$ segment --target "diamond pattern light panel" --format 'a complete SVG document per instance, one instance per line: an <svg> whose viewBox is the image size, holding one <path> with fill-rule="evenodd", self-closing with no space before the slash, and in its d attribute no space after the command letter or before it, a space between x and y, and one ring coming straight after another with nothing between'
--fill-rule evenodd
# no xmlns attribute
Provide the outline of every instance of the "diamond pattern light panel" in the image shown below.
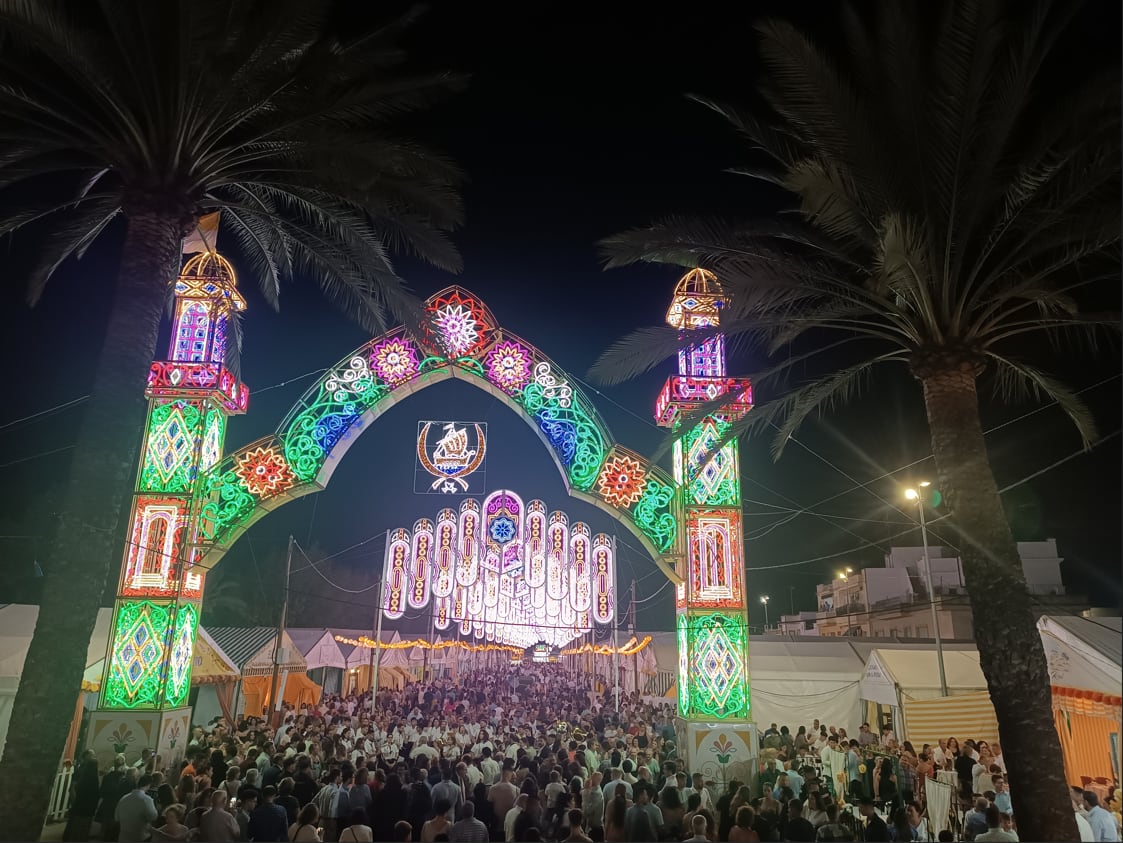
<svg viewBox="0 0 1123 843"><path fill-rule="evenodd" d="M692 675L689 700L692 713L719 719L748 716L748 680L745 658L747 639L743 620L723 613L690 616L686 624L691 657L690 661L696 668Z"/></svg>

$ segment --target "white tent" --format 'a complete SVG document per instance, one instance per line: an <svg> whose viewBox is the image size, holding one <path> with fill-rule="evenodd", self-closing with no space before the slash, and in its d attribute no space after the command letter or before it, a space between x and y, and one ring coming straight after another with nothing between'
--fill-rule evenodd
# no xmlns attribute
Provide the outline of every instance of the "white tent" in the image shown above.
<svg viewBox="0 0 1123 843"><path fill-rule="evenodd" d="M845 728L849 734L856 734L863 719L860 685L865 665L846 639L818 640L761 636L751 638L749 655L751 690L752 718L759 728L766 728L772 723L789 726L794 733L799 725L808 724L817 719L824 724Z"/></svg>
<svg viewBox="0 0 1123 843"><path fill-rule="evenodd" d="M1123 684L1123 651L1121 619L1116 617L1090 619L1078 617L1041 616L1037 625L1046 652L1051 685L1120 695Z"/></svg>
<svg viewBox="0 0 1123 843"><path fill-rule="evenodd" d="M911 650L880 648L871 650L861 684L861 698L896 708L897 737L910 740L917 747L953 735L993 741L998 737L996 717L976 650L944 649L944 660L948 697L941 697L937 652L933 649Z"/></svg>
<svg viewBox="0 0 1123 843"><path fill-rule="evenodd" d="M1096 780L1101 784L1119 777L1118 737L1123 726L1123 632L1120 617L1091 618L1043 616L1037 623L1047 657L1055 722L1063 753L1068 780L1075 783Z"/></svg>
<svg viewBox="0 0 1123 843"><path fill-rule="evenodd" d="M20 604L7 604L0 606L0 757L6 741L12 706L35 627L39 606ZM112 609L104 608L99 610L92 635L86 649L85 665L92 676L94 666L104 662L112 619ZM81 688L73 688L75 702Z"/></svg>

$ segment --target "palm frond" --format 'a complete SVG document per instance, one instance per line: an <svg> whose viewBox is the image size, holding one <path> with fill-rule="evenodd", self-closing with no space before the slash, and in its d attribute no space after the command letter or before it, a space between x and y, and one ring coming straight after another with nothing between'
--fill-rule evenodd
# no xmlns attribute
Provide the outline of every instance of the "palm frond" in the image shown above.
<svg viewBox="0 0 1123 843"><path fill-rule="evenodd" d="M1077 393L1065 385L1061 381L1038 368L1013 359L990 352L987 357L995 364L994 391L1004 402L1019 401L1031 398L1040 402L1043 398L1057 403L1073 423L1079 433L1084 449L1089 449L1097 442L1098 434L1093 414Z"/></svg>

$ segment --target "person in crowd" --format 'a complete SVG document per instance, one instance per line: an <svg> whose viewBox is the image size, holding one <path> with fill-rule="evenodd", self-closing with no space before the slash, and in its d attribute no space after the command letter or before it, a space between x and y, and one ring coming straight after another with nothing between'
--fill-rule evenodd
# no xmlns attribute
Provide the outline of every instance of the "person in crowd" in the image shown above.
<svg viewBox="0 0 1123 843"><path fill-rule="evenodd" d="M976 835L973 840L977 843L990 843L990 841L999 841L999 843L1017 843L1019 838L1016 832L1006 830L1002 828L1002 813L995 805L990 805L986 810L985 814L987 826L987 830Z"/></svg>
<svg viewBox="0 0 1123 843"><path fill-rule="evenodd" d="M584 832L584 818L581 809L570 809L568 817L569 823L569 834L565 837L560 839L562 843L593 843L592 838Z"/></svg>
<svg viewBox="0 0 1123 843"><path fill-rule="evenodd" d="M163 814L165 823L158 827L152 827L149 833L152 841L186 841L191 830L188 826L183 823L185 816L184 805L175 804L166 808Z"/></svg>
<svg viewBox="0 0 1123 843"><path fill-rule="evenodd" d="M482 822L475 818L475 806L473 802L469 801L464 803L461 809L460 819L455 823L449 831L448 838L451 843L489 843L489 830Z"/></svg>
<svg viewBox="0 0 1123 843"><path fill-rule="evenodd" d="M83 754L73 774L72 785L72 793L69 816L63 832L63 841L85 841L90 839L90 832L93 820L98 808L100 793L100 785L96 755L93 750L87 749Z"/></svg>
<svg viewBox="0 0 1123 843"><path fill-rule="evenodd" d="M232 843L239 840L240 829L233 813L229 809L231 799L226 789L214 791L211 796L208 810L199 818L197 839L203 841L213 841L213 843Z"/></svg>
<svg viewBox="0 0 1123 843"><path fill-rule="evenodd" d="M264 841L288 841L288 824L285 809L275 803L277 792L273 786L267 786L261 791L259 801L250 814L247 829L248 839L260 843Z"/></svg>
<svg viewBox="0 0 1123 843"><path fill-rule="evenodd" d="M606 843L623 843L626 839L626 831L627 813L630 807L623 782L616 785L612 799L606 803L603 825Z"/></svg>
<svg viewBox="0 0 1123 843"><path fill-rule="evenodd" d="M1119 832L1112 815L1099 804L1099 797L1094 791L1084 790L1082 797L1083 806L1086 812L1086 819L1092 831L1096 843L1104 841L1108 843L1115 843L1120 840Z"/></svg>
<svg viewBox="0 0 1123 843"><path fill-rule="evenodd" d="M827 819L826 823L817 829L815 840L819 843L850 843L854 838L850 829L839 821L839 809L836 803L829 801L825 808Z"/></svg>
<svg viewBox="0 0 1123 843"><path fill-rule="evenodd" d="M859 803L859 812L865 820L864 840L870 843L882 843L889 840L888 826L877 811L872 797L862 797Z"/></svg>
<svg viewBox="0 0 1123 843"><path fill-rule="evenodd" d="M651 804L651 794L647 784L638 784L633 790L635 802L627 812L625 820L625 839L631 843L641 843L660 839L662 831L662 815L658 808Z"/></svg>
<svg viewBox="0 0 1123 843"><path fill-rule="evenodd" d="M374 839L374 831L372 827L366 824L366 808L351 808L351 813L345 829L339 833L339 843L372 843Z"/></svg>
<svg viewBox="0 0 1123 843"><path fill-rule="evenodd" d="M303 807L298 814L297 821L288 827L288 840L294 843L320 843L322 839L322 832L318 825L320 814L317 805L313 802Z"/></svg>
<svg viewBox="0 0 1123 843"><path fill-rule="evenodd" d="M249 791L239 798L237 807L234 813L234 818L238 825L239 831L238 840L243 841L249 841L249 822L252 814L257 806L259 795L256 791Z"/></svg>
<svg viewBox="0 0 1123 843"><path fill-rule="evenodd" d="M799 799L791 799L788 803L788 820L785 831L785 838L790 841L799 841L803 843L810 843L815 840L816 830L812 824L803 814L803 805Z"/></svg>
<svg viewBox="0 0 1123 843"><path fill-rule="evenodd" d="M711 839L707 834L707 828L706 817L700 814L695 814L690 821L692 836L687 838L683 843L712 843Z"/></svg>
<svg viewBox="0 0 1123 843"><path fill-rule="evenodd" d="M980 797L974 801L973 808L964 814L963 827L964 838L969 841L973 840L978 835L985 832L988 828L986 814L989 803L985 797Z"/></svg>
<svg viewBox="0 0 1123 843"><path fill-rule="evenodd" d="M438 835L448 835L453 823L449 814L450 810L450 804L448 798L443 796L434 799L434 817L423 824L420 830L419 839L422 843L432 843Z"/></svg>
<svg viewBox="0 0 1123 843"><path fill-rule="evenodd" d="M149 824L156 820L157 812L153 801L146 791L151 779L149 775L144 775L132 782L132 789L117 802L114 811L114 818L117 828L117 840L121 843L138 843L145 840L149 835ZM131 780L126 776L126 782Z"/></svg>
<svg viewBox="0 0 1123 843"><path fill-rule="evenodd" d="M760 838L754 827L755 813L751 805L742 805L737 808L734 824L731 829L728 838L729 843L759 843Z"/></svg>

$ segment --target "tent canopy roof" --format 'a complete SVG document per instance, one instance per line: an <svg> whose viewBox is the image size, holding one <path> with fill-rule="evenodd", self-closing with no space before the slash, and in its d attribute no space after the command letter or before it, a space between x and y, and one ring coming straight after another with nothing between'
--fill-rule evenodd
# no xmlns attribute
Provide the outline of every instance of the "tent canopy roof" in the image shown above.
<svg viewBox="0 0 1123 843"><path fill-rule="evenodd" d="M1038 620L1038 628L1045 648L1051 682L1056 685L1119 695L1123 679L1123 642L1123 626L1119 617L1095 618L1043 616Z"/></svg>
<svg viewBox="0 0 1123 843"><path fill-rule="evenodd" d="M296 647L304 655L308 670L324 667L347 668L347 658L342 651L342 645L334 640L334 632L326 628L287 628L286 631Z"/></svg>
<svg viewBox="0 0 1123 843"><path fill-rule="evenodd" d="M875 649L871 654L885 670L905 697L927 696L926 692L939 691L940 685L937 654L935 650L907 650ZM944 659L947 685L950 692L987 691L987 685L980 666L977 651L945 650Z"/></svg>
<svg viewBox="0 0 1123 843"><path fill-rule="evenodd" d="M24 604L0 604L0 676L20 677L37 621L39 606ZM87 648L85 664L88 668L103 660L106 654L113 612L112 608L101 608L98 613L91 639Z"/></svg>

